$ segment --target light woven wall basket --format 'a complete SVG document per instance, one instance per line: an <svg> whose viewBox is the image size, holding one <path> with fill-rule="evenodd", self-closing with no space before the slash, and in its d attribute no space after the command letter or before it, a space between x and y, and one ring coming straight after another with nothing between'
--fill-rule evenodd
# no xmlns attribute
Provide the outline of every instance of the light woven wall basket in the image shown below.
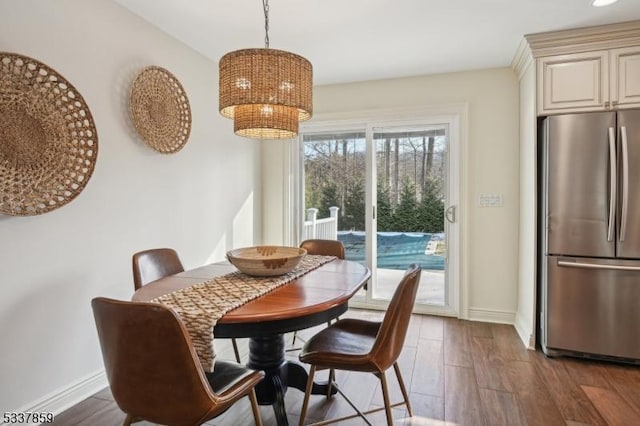
<svg viewBox="0 0 640 426"><path fill-rule="evenodd" d="M176 77L164 68L154 66L150 66L141 71L132 84L130 95L130 111L133 124L141 138L152 148L158 152L168 154L177 152L182 149L188 140L191 128L191 113L188 98L182 86Z"/></svg>
<svg viewBox="0 0 640 426"><path fill-rule="evenodd" d="M92 115L84 99L71 83L50 67L32 58L13 53L0 52L0 214L23 216L39 215L63 206L79 195L86 185L93 172L98 152L98 136Z"/></svg>

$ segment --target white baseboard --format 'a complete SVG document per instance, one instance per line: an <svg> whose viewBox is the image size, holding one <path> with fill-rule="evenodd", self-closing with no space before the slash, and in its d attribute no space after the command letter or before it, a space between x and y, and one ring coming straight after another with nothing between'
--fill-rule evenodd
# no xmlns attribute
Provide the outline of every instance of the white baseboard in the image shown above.
<svg viewBox="0 0 640 426"><path fill-rule="evenodd" d="M535 334L533 331L533 326L527 323L523 317L517 313L516 313L514 326L520 338L525 346L530 350L535 350L535 344L536 346L535 338Z"/></svg>
<svg viewBox="0 0 640 426"><path fill-rule="evenodd" d="M51 393L35 401L15 410L15 412L52 413L56 416L76 404L96 393L106 387L108 383L104 369L102 369ZM26 425L37 425L41 423L20 423ZM0 425L7 425L7 423L0 423Z"/></svg>
<svg viewBox="0 0 640 426"><path fill-rule="evenodd" d="M474 308L468 308L468 319L472 321L479 321L497 323L509 324L513 325L515 320L515 312L509 311L492 310L488 309Z"/></svg>

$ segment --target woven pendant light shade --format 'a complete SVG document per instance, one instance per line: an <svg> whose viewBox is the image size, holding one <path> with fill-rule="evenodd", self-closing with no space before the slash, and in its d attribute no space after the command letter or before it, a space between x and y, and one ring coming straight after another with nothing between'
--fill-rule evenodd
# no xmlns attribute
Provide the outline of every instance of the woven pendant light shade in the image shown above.
<svg viewBox="0 0 640 426"><path fill-rule="evenodd" d="M259 104L255 105L242 105L235 108L234 121L234 131L237 135L250 138L261 139L286 139L295 137L298 132L298 127L299 114L297 109L278 105L272 105Z"/></svg>
<svg viewBox="0 0 640 426"><path fill-rule="evenodd" d="M266 139L283 139L295 137L298 132L298 122L310 119L312 114L312 67L309 61L298 55L285 51L267 48L235 50L222 57L219 64L219 110L223 116L234 119L234 130L237 135L251 138Z"/></svg>

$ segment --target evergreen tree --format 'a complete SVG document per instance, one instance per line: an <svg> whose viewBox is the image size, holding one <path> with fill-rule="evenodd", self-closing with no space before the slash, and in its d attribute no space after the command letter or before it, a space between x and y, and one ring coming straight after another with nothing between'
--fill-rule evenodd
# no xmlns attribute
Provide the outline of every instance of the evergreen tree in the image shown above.
<svg viewBox="0 0 640 426"><path fill-rule="evenodd" d="M319 200L319 193L316 189L314 183L315 180L314 177L317 173L311 171L316 164L316 161L309 160L305 166L305 189L304 193L305 197L305 208L309 208L318 206Z"/></svg>
<svg viewBox="0 0 640 426"><path fill-rule="evenodd" d="M418 209L418 214L420 225L418 231L429 233L434 233L443 232L444 228L444 204L440 196L440 185L432 179L428 179L425 183L425 189L422 200Z"/></svg>
<svg viewBox="0 0 640 426"><path fill-rule="evenodd" d="M345 202L345 210L341 220L342 222L339 226L341 230L365 231L365 193L363 185L361 181L356 181L355 184L347 189L347 196Z"/></svg>
<svg viewBox="0 0 640 426"><path fill-rule="evenodd" d="M404 231L407 232L416 231L419 227L419 219L417 216L417 208L418 206L415 193L415 185L407 180L403 182L399 203L392 217L392 230L400 232Z"/></svg>
<svg viewBox="0 0 640 426"><path fill-rule="evenodd" d="M331 182L323 186L321 193L321 200L319 204L319 218L329 217L330 214L329 207L337 206L338 207L341 205L340 200L339 190L336 184Z"/></svg>
<svg viewBox="0 0 640 426"><path fill-rule="evenodd" d="M390 231L392 228L392 213L390 199L390 195L387 186L383 185L379 185L377 191L377 231L383 232L386 231Z"/></svg>

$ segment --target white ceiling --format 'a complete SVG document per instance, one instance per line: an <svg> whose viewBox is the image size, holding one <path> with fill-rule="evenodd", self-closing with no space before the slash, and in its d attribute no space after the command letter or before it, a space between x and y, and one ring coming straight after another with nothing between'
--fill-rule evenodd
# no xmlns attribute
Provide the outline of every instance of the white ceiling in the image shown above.
<svg viewBox="0 0 640 426"><path fill-rule="evenodd" d="M314 68L314 84L328 84L508 66L522 38L526 34L627 21L640 19L640 0L622 0L608 7L594 8L589 0L270 0L270 47L294 52L310 60ZM264 18L261 0L114 0L216 62L227 52L243 48L264 47Z"/></svg>

